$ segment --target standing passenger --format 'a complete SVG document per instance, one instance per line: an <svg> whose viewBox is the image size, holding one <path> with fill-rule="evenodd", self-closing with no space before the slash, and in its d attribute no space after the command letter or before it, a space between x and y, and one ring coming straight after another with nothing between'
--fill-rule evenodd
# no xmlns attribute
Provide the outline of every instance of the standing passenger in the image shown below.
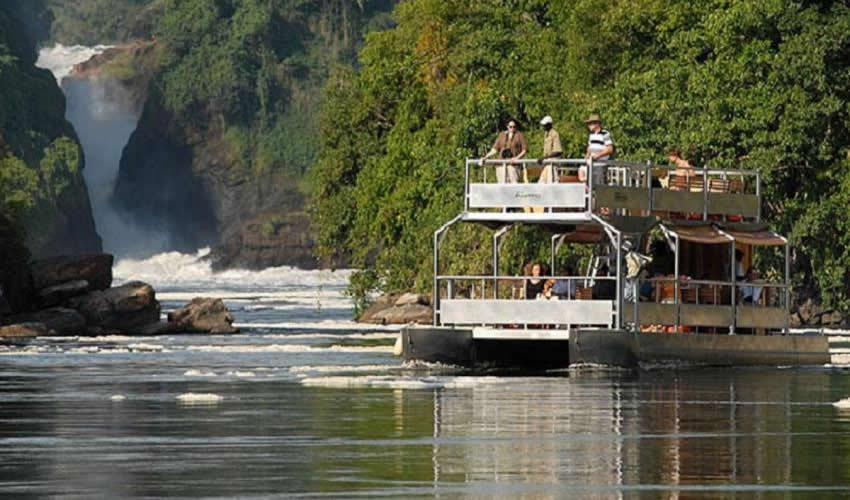
<svg viewBox="0 0 850 500"><path fill-rule="evenodd" d="M516 120L510 119L507 124L507 130L500 133L491 149L484 157L485 160L497 155L503 159L518 160L524 157L527 152L527 143L524 137L518 128ZM497 167L496 171L497 181L500 183L518 183L518 172L515 165L503 165Z"/></svg>
<svg viewBox="0 0 850 500"><path fill-rule="evenodd" d="M539 122L544 129L543 152L542 158L538 159L538 163L542 164L543 160L553 158L561 157L563 154L561 142L559 134L553 127L553 120L551 116L547 115ZM551 164L547 164L543 170L538 181L540 183L555 183L555 166Z"/></svg>
<svg viewBox="0 0 850 500"><path fill-rule="evenodd" d="M594 113L589 115L586 121L589 130L588 141L585 157L586 160L601 161L605 161L613 159L615 148L611 134L601 126L601 118L599 114ZM594 184L601 184L604 179L604 174L606 169L603 167L594 169L593 176ZM587 180L585 167L579 170L579 177L581 181Z"/></svg>

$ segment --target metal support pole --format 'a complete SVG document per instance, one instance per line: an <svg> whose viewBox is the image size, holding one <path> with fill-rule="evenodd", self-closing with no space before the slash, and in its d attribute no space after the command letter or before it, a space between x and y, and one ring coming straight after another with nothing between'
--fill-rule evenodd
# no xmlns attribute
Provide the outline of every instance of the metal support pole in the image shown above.
<svg viewBox="0 0 850 500"><path fill-rule="evenodd" d="M648 193L648 213L647 215L651 216L653 207L653 196L652 173L652 162L647 160L646 173L646 178Z"/></svg>
<svg viewBox="0 0 850 500"><path fill-rule="evenodd" d="M731 300L732 320L730 323L730 328L729 335L735 335L735 325L737 317L736 304L737 281L735 255L735 244L733 240L731 244L730 254L731 282L732 284L730 292Z"/></svg>
<svg viewBox="0 0 850 500"><path fill-rule="evenodd" d="M703 168L703 221L707 220L708 212L709 190L707 169Z"/></svg>
<svg viewBox="0 0 850 500"><path fill-rule="evenodd" d="M760 180L761 180L760 172L756 170L756 185L757 207L757 213L756 222L761 222L761 184Z"/></svg>
<svg viewBox="0 0 850 500"><path fill-rule="evenodd" d="M467 211L469 210L469 198L470 188L469 184L470 174L470 161L468 158L465 163L465 167L464 196L464 210Z"/></svg>
<svg viewBox="0 0 850 500"><path fill-rule="evenodd" d="M553 276L555 273L555 250L556 252L555 246L555 242L562 234L556 234L551 236L550 241L550 272Z"/></svg>
<svg viewBox="0 0 850 500"><path fill-rule="evenodd" d="M791 293L790 284L790 246L788 241L786 239L785 250L785 324L784 333L788 335L790 324L790 291Z"/></svg>
<svg viewBox="0 0 850 500"><path fill-rule="evenodd" d="M621 263L622 261L622 234L618 232L616 240L617 248L616 277L617 295L617 320L616 325L618 330L623 328L623 306L624 302L622 280L623 280Z"/></svg>
<svg viewBox="0 0 850 500"><path fill-rule="evenodd" d="M433 296L432 300L433 308L433 326L438 326L439 295L439 284L438 280L439 272L439 238L440 230L434 232L433 255Z"/></svg>
<svg viewBox="0 0 850 500"><path fill-rule="evenodd" d="M462 218L463 213L456 216L439 228L434 232L433 253L433 298L432 302L433 306L433 322L434 326L438 326L438 314L440 301L439 290L439 249L444 235L448 228Z"/></svg>
<svg viewBox="0 0 850 500"><path fill-rule="evenodd" d="M588 189L587 198L587 211L592 212L594 211L593 202L593 159L589 157L587 164L587 177L586 181Z"/></svg>
<svg viewBox="0 0 850 500"><path fill-rule="evenodd" d="M675 242L674 259L674 273L675 277L674 286L674 303L676 307L676 316L675 323L676 331L678 332L680 324L680 306L679 277L680 273L679 269L680 249L680 239L677 233L673 233Z"/></svg>
<svg viewBox="0 0 850 500"><path fill-rule="evenodd" d="M718 228L718 232L730 240L730 262L731 282L732 284L730 293L731 297L731 310L730 329L729 334L731 335L735 334L736 311L736 280L735 257L735 240L733 236L726 232Z"/></svg>
<svg viewBox="0 0 850 500"><path fill-rule="evenodd" d="M493 298L498 299L498 281L499 259L499 239L509 230L511 226L504 226L493 234L493 285L494 293Z"/></svg>

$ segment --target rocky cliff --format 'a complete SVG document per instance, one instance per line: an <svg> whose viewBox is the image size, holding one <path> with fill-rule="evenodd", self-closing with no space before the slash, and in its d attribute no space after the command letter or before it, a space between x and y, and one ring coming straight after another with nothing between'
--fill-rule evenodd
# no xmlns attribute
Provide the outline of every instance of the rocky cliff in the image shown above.
<svg viewBox="0 0 850 500"><path fill-rule="evenodd" d="M15 7L4 2L0 7L0 210L11 213L24 230L27 244L34 257L43 257L52 255L96 252L101 250L101 241L96 232L87 190L83 177L84 158L75 132L65 118L65 99L50 71L36 68L36 39L23 28L29 24Z"/></svg>

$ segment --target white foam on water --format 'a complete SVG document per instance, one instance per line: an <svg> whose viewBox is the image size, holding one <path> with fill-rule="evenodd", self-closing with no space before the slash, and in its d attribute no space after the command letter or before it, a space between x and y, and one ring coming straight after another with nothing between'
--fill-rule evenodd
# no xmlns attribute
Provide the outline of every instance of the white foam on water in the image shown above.
<svg viewBox="0 0 850 500"><path fill-rule="evenodd" d="M383 340L396 339L399 334L390 332L391 333L361 333L339 334L324 333L308 334L300 334L296 333L290 334L263 334L257 336L267 339L325 339L338 340L342 339L355 340Z"/></svg>
<svg viewBox="0 0 850 500"><path fill-rule="evenodd" d="M156 285L178 284L183 288L202 288L204 296L216 296L217 292L230 297L244 297L269 296L265 293L249 291L238 294L221 288L233 288L237 290L300 286L317 287L312 293L313 299L324 291L321 287L346 287L351 270L304 270L288 266L275 267L257 271L235 269L218 272L212 270L211 262L207 259L210 249L205 247L194 254L185 254L178 252L164 252L145 259L121 259L114 265L113 274L118 281L141 280ZM173 295L165 294L161 295L173 300L180 300L185 297L199 295L189 292L177 292ZM285 298L285 294L280 294L280 298Z"/></svg>
<svg viewBox="0 0 850 500"><path fill-rule="evenodd" d="M277 352L294 353L326 353L330 352L351 353L392 353L393 346L346 346L336 345L328 347L320 347L296 344L294 345L270 344L268 345L214 345L190 346L186 349L190 351L209 352L236 353L273 353Z"/></svg>
<svg viewBox="0 0 850 500"><path fill-rule="evenodd" d="M256 376L256 374L252 371L242 371L238 370L236 371L229 371L228 370L227 375L232 376L239 378L251 378Z"/></svg>
<svg viewBox="0 0 850 500"><path fill-rule="evenodd" d="M213 393L193 393L184 393L177 396L176 398L180 403L189 405L196 404L216 404L224 399L223 396Z"/></svg>
<svg viewBox="0 0 850 500"><path fill-rule="evenodd" d="M837 408L850 410L850 398L845 398L840 400L833 403L833 405Z"/></svg>
<svg viewBox="0 0 850 500"><path fill-rule="evenodd" d="M306 365L289 367L289 371L293 373L339 373L362 372L388 372L399 371L406 368L402 365L379 365L372 364L368 365Z"/></svg>
<svg viewBox="0 0 850 500"><path fill-rule="evenodd" d="M184 376L193 377L215 377L218 375L213 371L209 370L195 369L188 369L183 374Z"/></svg>
<svg viewBox="0 0 850 500"><path fill-rule="evenodd" d="M115 394L110 397L110 400L114 402L118 402L126 400L126 396L125 396L121 394Z"/></svg>
<svg viewBox="0 0 850 500"><path fill-rule="evenodd" d="M381 325L365 324L347 320L326 320L319 322L298 322L294 321L286 322L272 322L268 323L256 322L234 322L233 327L242 328L288 329L334 330L350 330L357 331L378 332L385 331L389 332L400 331L404 325Z"/></svg>
<svg viewBox="0 0 850 500"><path fill-rule="evenodd" d="M134 343L127 346L132 352L166 352L164 346L156 344Z"/></svg>
<svg viewBox="0 0 850 500"><path fill-rule="evenodd" d="M68 46L58 44L53 47L46 48L42 48L39 52L38 58L35 65L40 68L48 69L52 72L60 87L63 79L70 74L76 64L84 62L101 53L112 46L106 45L101 45L90 47L78 45Z"/></svg>
<svg viewBox="0 0 850 500"><path fill-rule="evenodd" d="M389 376L328 376L326 377L306 377L299 380L302 385L309 387L340 388L378 388L401 389L463 389L507 383L507 379L499 377L422 377L418 378Z"/></svg>

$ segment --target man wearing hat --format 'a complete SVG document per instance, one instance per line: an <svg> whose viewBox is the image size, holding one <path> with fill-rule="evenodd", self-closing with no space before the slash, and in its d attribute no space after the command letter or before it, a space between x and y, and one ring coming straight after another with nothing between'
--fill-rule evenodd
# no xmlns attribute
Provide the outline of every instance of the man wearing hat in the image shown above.
<svg viewBox="0 0 850 500"><path fill-rule="evenodd" d="M540 123L544 131L543 149L543 153L542 157L538 159L538 163L542 164L543 160L552 158L561 157L563 153L561 142L559 134L553 127L553 120L550 115L546 115L541 119ZM555 173L554 165L548 163L543 170L538 181L540 183L554 183Z"/></svg>
<svg viewBox="0 0 850 500"><path fill-rule="evenodd" d="M586 121L589 130L588 143L584 159L596 161L606 161L612 159L615 151L615 147L610 133L601 127L601 119L600 115L596 113L591 113ZM604 177L604 169L598 168L594 170L594 183L601 183ZM583 168L579 173L581 181L586 179L586 173Z"/></svg>

